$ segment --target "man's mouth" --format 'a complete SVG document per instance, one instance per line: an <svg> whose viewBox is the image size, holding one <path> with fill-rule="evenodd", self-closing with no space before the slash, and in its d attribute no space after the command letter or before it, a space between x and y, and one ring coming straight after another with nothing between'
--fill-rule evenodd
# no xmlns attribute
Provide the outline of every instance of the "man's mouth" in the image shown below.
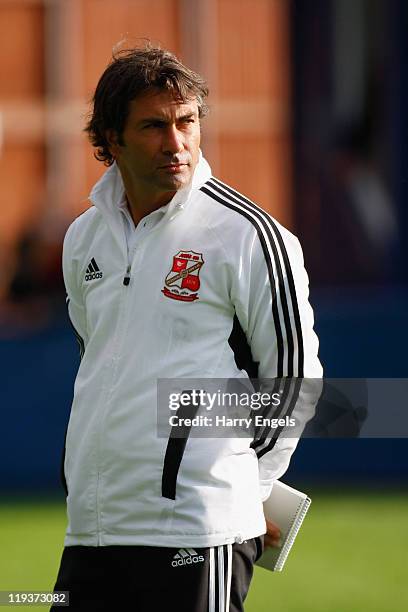
<svg viewBox="0 0 408 612"><path fill-rule="evenodd" d="M177 162L176 163L172 163L164 165L159 167L161 169L174 169L183 167L187 165L187 163Z"/></svg>
<svg viewBox="0 0 408 612"><path fill-rule="evenodd" d="M169 173L174 173L174 174L181 171L189 165L186 163L176 162L178 163L173 163L164 165L159 167L159 169L162 169Z"/></svg>

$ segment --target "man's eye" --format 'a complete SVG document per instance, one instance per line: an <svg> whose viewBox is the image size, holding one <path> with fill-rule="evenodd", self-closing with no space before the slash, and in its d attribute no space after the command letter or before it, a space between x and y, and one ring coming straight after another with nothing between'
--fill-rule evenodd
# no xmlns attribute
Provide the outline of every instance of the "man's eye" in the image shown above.
<svg viewBox="0 0 408 612"><path fill-rule="evenodd" d="M144 129L151 128L161 128L165 125L163 122L157 121L158 122L153 122L146 124L145 123Z"/></svg>
<svg viewBox="0 0 408 612"><path fill-rule="evenodd" d="M190 125L195 123L195 122L194 118L190 118L188 119L184 119L180 120L178 124L180 128L182 128L189 127Z"/></svg>

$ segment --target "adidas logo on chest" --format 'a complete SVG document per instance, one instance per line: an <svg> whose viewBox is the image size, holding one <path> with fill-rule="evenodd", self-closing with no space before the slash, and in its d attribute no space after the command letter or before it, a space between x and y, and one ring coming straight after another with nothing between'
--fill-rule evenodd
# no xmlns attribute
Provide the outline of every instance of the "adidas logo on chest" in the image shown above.
<svg viewBox="0 0 408 612"><path fill-rule="evenodd" d="M89 281L102 278L103 277L103 273L98 266L94 258L92 258L86 270L85 277L85 281Z"/></svg>
<svg viewBox="0 0 408 612"><path fill-rule="evenodd" d="M171 563L172 567L184 566L204 562L204 556L199 554L193 549L187 548L189 549L181 549L175 554Z"/></svg>

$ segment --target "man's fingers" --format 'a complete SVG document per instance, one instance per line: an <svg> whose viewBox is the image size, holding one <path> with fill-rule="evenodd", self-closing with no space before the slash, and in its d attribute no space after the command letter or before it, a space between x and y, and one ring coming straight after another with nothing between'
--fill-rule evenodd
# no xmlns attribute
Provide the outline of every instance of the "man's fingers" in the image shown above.
<svg viewBox="0 0 408 612"><path fill-rule="evenodd" d="M274 523L270 521L266 520L267 533L265 534L264 541L265 547L271 546L272 547L279 547L281 544L280 537L281 539L281 532L278 526Z"/></svg>
<svg viewBox="0 0 408 612"><path fill-rule="evenodd" d="M281 543L280 538L273 538L270 536L266 534L264 537L264 546L267 547L275 547L279 548L281 545Z"/></svg>
<svg viewBox="0 0 408 612"><path fill-rule="evenodd" d="M279 539L281 535L281 532L278 526L274 523L266 519L267 535L273 537L271 538Z"/></svg>

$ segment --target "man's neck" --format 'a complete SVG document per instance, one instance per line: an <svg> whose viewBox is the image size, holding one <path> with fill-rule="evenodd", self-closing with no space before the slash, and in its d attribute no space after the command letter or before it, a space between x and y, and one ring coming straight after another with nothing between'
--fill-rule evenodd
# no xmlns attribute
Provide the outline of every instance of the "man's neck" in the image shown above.
<svg viewBox="0 0 408 612"><path fill-rule="evenodd" d="M165 192L153 195L151 194L138 194L128 186L125 183L125 192L128 208L135 226L147 215L167 204L175 195L176 191L170 192Z"/></svg>

